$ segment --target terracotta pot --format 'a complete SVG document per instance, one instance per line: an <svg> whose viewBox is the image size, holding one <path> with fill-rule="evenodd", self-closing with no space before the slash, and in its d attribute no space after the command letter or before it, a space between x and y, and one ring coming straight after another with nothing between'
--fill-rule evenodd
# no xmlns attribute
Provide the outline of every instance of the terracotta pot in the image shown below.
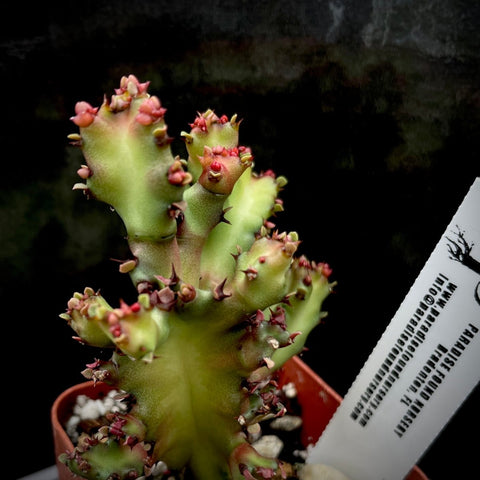
<svg viewBox="0 0 480 480"><path fill-rule="evenodd" d="M327 425L330 419L342 400L342 397L328 385L310 368L299 357L294 357L283 366L280 381L282 385L291 382L295 383L298 394L298 401L302 408L303 427L302 434L302 441L304 445L316 442ZM415 465L408 475L405 480L428 480L427 476Z"/></svg>
<svg viewBox="0 0 480 480"><path fill-rule="evenodd" d="M302 436L302 442L306 445L316 442L328 423L331 417L342 400L341 396L330 387L311 369L299 357L294 357L286 363L282 370L280 380L281 385L291 382L295 383L298 394L298 401L302 408L303 425ZM58 456L67 451L71 451L74 447L64 429L63 425L70 415L77 396L84 394L94 399L103 397L112 388L100 382L95 386L89 381L74 386L66 390L57 398L52 407L51 414L55 451L59 476L59 480L78 480L79 477L73 475L65 465L58 461ZM429 480L416 465L405 479L407 480Z"/></svg>
<svg viewBox="0 0 480 480"><path fill-rule="evenodd" d="M62 463L58 459L59 455L68 451L72 451L74 447L63 426L71 415L76 399L79 395L86 395L94 400L103 397L112 389L109 385L99 382L95 386L92 381L88 381L72 386L60 394L55 401L51 410L51 420L54 440L54 444L56 463L58 471L59 480L79 480L79 477L72 474L70 470Z"/></svg>

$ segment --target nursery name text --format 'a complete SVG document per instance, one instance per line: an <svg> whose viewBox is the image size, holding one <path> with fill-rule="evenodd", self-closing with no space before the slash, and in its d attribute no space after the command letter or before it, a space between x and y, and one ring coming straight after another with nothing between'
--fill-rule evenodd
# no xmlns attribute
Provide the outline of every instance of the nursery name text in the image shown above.
<svg viewBox="0 0 480 480"><path fill-rule="evenodd" d="M397 338L375 374L350 413L350 417L364 427L368 424L377 409L408 363L414 356L416 350L425 340L430 329L458 287L443 273L438 273L416 308L412 313L403 330Z"/></svg>
<svg viewBox="0 0 480 480"><path fill-rule="evenodd" d="M479 331L478 327L471 323L469 323L452 346L448 348L441 344L438 345L420 370L411 384L407 389L407 393L400 399L401 403L407 406L407 409L394 429L394 433L401 438L412 424L426 404L430 399L471 343L475 336Z"/></svg>

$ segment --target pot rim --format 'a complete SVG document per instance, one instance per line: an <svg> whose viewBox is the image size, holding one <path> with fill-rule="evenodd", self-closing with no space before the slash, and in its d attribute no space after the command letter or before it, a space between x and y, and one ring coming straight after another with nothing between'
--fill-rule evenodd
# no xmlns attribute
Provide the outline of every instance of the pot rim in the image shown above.
<svg viewBox="0 0 480 480"><path fill-rule="evenodd" d="M280 376L280 383L285 384L291 381L295 383L298 393L298 400L303 409L302 416L306 425L310 423L317 412L322 411L323 417L320 421L322 425L318 429L318 423L313 427L317 431L312 435L307 428L307 433L301 435L305 445L312 441L316 441L328 423L331 417L343 399L339 394L302 360L297 356L293 356L282 368ZM96 382L89 380L72 386L63 391L55 400L51 409L51 420L54 436L56 463L59 471L60 479L79 479L71 474L67 467L58 460L58 456L66 451L73 450L74 446L64 428L63 424L71 413L77 395L85 394L94 399L101 397L115 388L103 382ZM407 476L405 480L430 480L416 464ZM307 402L308 407L304 408Z"/></svg>

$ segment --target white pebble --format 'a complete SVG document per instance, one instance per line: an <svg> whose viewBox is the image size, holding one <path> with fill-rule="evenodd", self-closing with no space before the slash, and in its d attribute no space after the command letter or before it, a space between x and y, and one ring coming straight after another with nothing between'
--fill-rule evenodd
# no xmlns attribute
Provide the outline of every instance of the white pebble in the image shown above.
<svg viewBox="0 0 480 480"><path fill-rule="evenodd" d="M168 468L165 462L161 461L158 461L152 468L151 475L156 476L162 475L168 471Z"/></svg>
<svg viewBox="0 0 480 480"><path fill-rule="evenodd" d="M289 382L282 387L282 389L286 397L292 399L290 398L295 398L297 395L297 390L295 385L293 382Z"/></svg>
<svg viewBox="0 0 480 480"><path fill-rule="evenodd" d="M73 409L73 413L78 416L83 420L94 420L104 415L108 412L119 412L126 411L127 406L123 403L113 398L119 393L115 390L111 390L105 398L94 400L85 395L79 395L77 398L76 403Z"/></svg>
<svg viewBox="0 0 480 480"><path fill-rule="evenodd" d="M284 445L281 439L274 435L265 435L251 445L256 449L258 453L268 458L278 458L279 455Z"/></svg>
<svg viewBox="0 0 480 480"><path fill-rule="evenodd" d="M84 406L89 399L89 397L85 395L79 395L76 400L76 404L81 407L82 406Z"/></svg>
<svg viewBox="0 0 480 480"><path fill-rule="evenodd" d="M306 450L294 450L293 453L294 456L299 458L305 461L307 459L308 455L308 451Z"/></svg>
<svg viewBox="0 0 480 480"><path fill-rule="evenodd" d="M81 410L81 418L84 420L91 419L95 419L99 417L98 406L96 401L94 400L89 400L83 407Z"/></svg>
<svg viewBox="0 0 480 480"><path fill-rule="evenodd" d="M287 415L282 416L284 417L279 417L274 419L270 424L271 428L276 430L287 431L289 432L297 429L301 427L303 423L301 416Z"/></svg>
<svg viewBox="0 0 480 480"><path fill-rule="evenodd" d="M65 426L65 431L66 429L67 434L72 440L72 442L76 442L78 438L78 434L76 430L78 425L80 421L80 417L77 415L72 415L68 420Z"/></svg>
<svg viewBox="0 0 480 480"><path fill-rule="evenodd" d="M73 414L67 422L65 428L72 441L75 443L78 438L77 428L79 423L83 420L95 420L103 416L108 412L116 413L119 412L125 412L128 408L126 404L114 398L118 395L118 390L112 390L102 399L92 399L85 395L81 395L77 396L75 404L73 408Z"/></svg>

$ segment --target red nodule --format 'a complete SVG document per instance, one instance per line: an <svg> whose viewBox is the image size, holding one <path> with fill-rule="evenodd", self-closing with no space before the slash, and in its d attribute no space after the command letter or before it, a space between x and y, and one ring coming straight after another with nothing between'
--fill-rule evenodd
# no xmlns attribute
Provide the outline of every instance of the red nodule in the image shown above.
<svg viewBox="0 0 480 480"><path fill-rule="evenodd" d="M222 166L221 162L217 161L213 161L211 165L210 166L212 170L217 172L221 171L222 167Z"/></svg>

